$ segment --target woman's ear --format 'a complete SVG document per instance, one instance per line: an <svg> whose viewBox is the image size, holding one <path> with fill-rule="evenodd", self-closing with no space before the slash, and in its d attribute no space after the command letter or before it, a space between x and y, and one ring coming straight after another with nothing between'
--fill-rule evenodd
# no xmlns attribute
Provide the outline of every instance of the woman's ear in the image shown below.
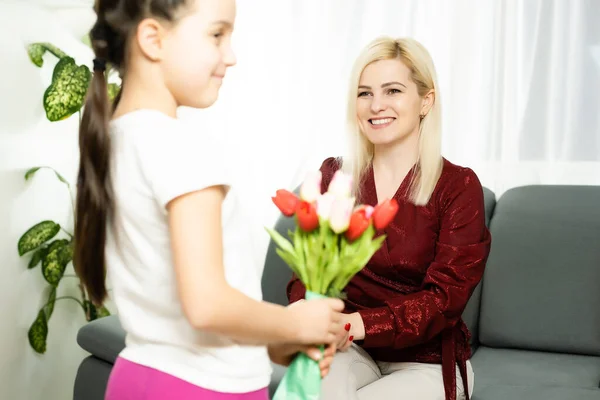
<svg viewBox="0 0 600 400"><path fill-rule="evenodd" d="M427 115L433 105L435 101L435 93L433 89L432 89L423 97L421 110L420 115L424 116Z"/></svg>
<svg viewBox="0 0 600 400"><path fill-rule="evenodd" d="M166 31L160 23L156 19L150 18L146 18L139 23L135 33L135 40L142 54L150 60L153 61L159 61L163 58L164 40L165 42Z"/></svg>

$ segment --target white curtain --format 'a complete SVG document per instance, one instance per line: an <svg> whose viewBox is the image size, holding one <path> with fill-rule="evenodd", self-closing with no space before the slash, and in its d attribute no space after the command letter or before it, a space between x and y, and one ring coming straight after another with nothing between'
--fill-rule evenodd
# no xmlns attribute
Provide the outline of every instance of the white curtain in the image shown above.
<svg viewBox="0 0 600 400"><path fill-rule="evenodd" d="M278 187L295 188L308 169L317 168L324 157L342 155L347 83L352 62L362 47L379 35L411 36L421 41L431 52L438 71L443 109L443 151L448 160L474 168L484 184L499 195L511 187L529 184L600 184L600 0L478 0L326 0L285 1L279 0L240 0L234 45L240 62L230 72L218 103L211 110L185 113L202 121L197 128L218 130L230 139L234 165L253 175L248 206L254 209L260 223L271 224L278 213L267 198ZM265 246L267 238L263 234L261 245Z"/></svg>
<svg viewBox="0 0 600 400"><path fill-rule="evenodd" d="M272 224L278 213L268 199L277 187L295 188L308 169L317 168L323 158L343 153L347 83L352 62L362 47L378 35L411 36L421 41L433 55L439 77L444 122L443 154L453 162L471 166L485 185L500 195L511 187L528 184L600 184L600 18L600 0L450 0L238 0L238 16L234 44L239 63L230 70L217 105L207 110L182 110L182 116L194 123L198 130L214 130L229 139L232 165L249 175L247 205L256 217L257 226ZM17 75L17 71L34 77L1 80L4 93L21 93L17 96L1 98L3 127L11 126L11 133L30 129L42 115L39 100L44 85L37 70L29 64L20 49L25 40L51 40L70 48L84 63L83 56L92 57L87 49L81 49L80 37L92 23L91 0L22 0L2 3L12 7L13 15L4 13L4 32L11 25L10 34L2 35L3 48L12 50L2 63L4 77ZM258 235L262 247L268 242L266 234ZM49 129L44 121L32 129ZM5 157L17 157L15 151Z"/></svg>

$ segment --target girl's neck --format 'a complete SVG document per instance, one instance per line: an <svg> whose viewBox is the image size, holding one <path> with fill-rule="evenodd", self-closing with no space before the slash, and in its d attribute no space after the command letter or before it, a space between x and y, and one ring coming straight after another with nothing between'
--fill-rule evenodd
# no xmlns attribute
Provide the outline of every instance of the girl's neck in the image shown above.
<svg viewBox="0 0 600 400"><path fill-rule="evenodd" d="M177 114L177 104L174 98L170 92L159 77L144 77L137 74L128 74L123 83L119 103L113 115L113 120L130 112L142 109L149 109L159 111L171 117L176 118Z"/></svg>

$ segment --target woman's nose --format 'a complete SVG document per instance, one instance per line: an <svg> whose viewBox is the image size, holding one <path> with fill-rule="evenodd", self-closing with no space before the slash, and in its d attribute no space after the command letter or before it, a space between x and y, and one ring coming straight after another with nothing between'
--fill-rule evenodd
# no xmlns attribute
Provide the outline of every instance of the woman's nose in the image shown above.
<svg viewBox="0 0 600 400"><path fill-rule="evenodd" d="M387 107L384 100L380 97L376 95L372 97L371 108L371 112L375 114L385 110Z"/></svg>

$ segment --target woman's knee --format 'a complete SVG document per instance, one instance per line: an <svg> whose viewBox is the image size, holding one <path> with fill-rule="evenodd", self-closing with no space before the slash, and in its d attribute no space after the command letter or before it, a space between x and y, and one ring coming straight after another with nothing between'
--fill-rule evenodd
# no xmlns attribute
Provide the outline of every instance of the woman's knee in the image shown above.
<svg viewBox="0 0 600 400"><path fill-rule="evenodd" d="M344 352L338 352L335 356L328 375L322 380L323 393L327 394L337 391L343 393L349 389L347 396L342 398L353 399L356 391L380 378L381 374L377 365L368 354L355 345ZM328 400L338 397L322 396L320 400Z"/></svg>

